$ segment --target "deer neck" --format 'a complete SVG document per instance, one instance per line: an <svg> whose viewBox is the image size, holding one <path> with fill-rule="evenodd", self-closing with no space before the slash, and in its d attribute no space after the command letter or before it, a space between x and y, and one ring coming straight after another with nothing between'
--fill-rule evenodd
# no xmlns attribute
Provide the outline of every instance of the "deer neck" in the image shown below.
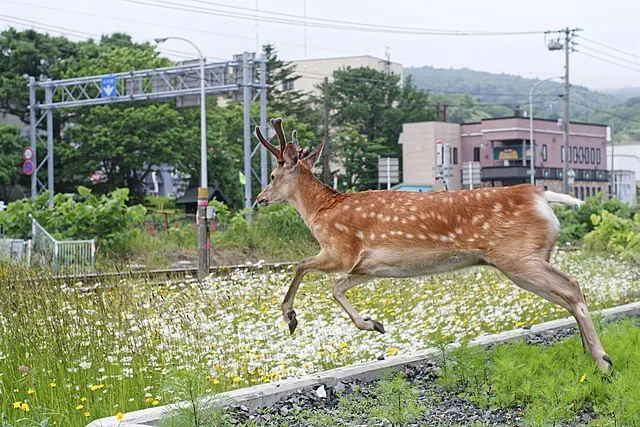
<svg viewBox="0 0 640 427"><path fill-rule="evenodd" d="M307 169L301 169L297 182L296 188L290 202L302 217L306 225L310 227L310 222L316 213L328 204L333 197L338 193L326 185L319 180Z"/></svg>

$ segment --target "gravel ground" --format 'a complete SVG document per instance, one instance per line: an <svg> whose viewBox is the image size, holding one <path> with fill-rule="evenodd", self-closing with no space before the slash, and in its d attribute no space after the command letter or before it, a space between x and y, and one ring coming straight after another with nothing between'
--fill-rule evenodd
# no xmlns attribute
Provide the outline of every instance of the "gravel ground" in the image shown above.
<svg viewBox="0 0 640 427"><path fill-rule="evenodd" d="M303 422L299 414L305 410L328 415L333 422L332 426L351 426L355 427L384 426L392 426L388 421L375 424L357 423L342 419L338 408L339 396L353 396L357 401L375 393L376 382L366 383L359 381L351 381L343 383L339 383L334 387L323 386L300 390L286 399L280 401L269 407L251 411L245 407L233 407L225 416L230 423L236 425L247 425L300 427L319 426L328 424ZM515 407L508 410L496 409L484 409L469 401L459 397L458 393L442 386L436 381L438 368L436 362L428 362L420 365L404 367L404 372L408 381L420 392L418 400L426 409L422 416L409 426L447 426L470 425L478 426L493 425L519 426L523 424L524 413L522 408ZM572 336L577 333L577 327L569 327L555 331L532 335L526 338L527 343L548 346ZM596 417L590 410L584 410L569 426L585 425Z"/></svg>

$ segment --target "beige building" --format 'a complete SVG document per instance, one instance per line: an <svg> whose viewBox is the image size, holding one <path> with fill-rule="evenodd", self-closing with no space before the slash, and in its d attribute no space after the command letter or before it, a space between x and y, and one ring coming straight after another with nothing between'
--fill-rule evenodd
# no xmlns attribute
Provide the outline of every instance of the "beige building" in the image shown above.
<svg viewBox="0 0 640 427"><path fill-rule="evenodd" d="M440 122L419 122L417 123L405 123L399 138L399 142L402 146L403 160L403 184L410 186L428 186L435 190L443 189L443 183L436 181L437 143L439 140L444 144L449 144L450 151L449 155L452 173L448 180L450 190L461 190L461 140L460 125L456 123Z"/></svg>
<svg viewBox="0 0 640 427"><path fill-rule="evenodd" d="M356 68L367 67L381 71L387 71L400 76L402 82L403 74L403 65L393 62L388 63L386 60L367 55L355 56L291 61L296 67L296 73L302 77L294 82L285 83L284 90L299 90L306 93L316 95L320 92L316 85L321 84L325 77L328 77L330 82L332 80L333 72L345 68Z"/></svg>

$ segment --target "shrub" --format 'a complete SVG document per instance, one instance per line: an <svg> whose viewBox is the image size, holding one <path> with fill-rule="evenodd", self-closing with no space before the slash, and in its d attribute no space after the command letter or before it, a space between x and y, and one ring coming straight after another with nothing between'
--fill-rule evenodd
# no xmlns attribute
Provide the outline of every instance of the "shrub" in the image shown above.
<svg viewBox="0 0 640 427"><path fill-rule="evenodd" d="M600 215L591 214L591 222L595 228L594 230L587 234L584 239L587 250L594 252L606 252L617 256L624 260L631 261L640 261L640 213L635 214L634 219L629 219L621 218L607 211L602 211Z"/></svg>
<svg viewBox="0 0 640 427"><path fill-rule="evenodd" d="M141 224L146 210L142 205L128 207L129 189L117 189L106 195L97 196L92 193L90 189L80 186L77 194L56 194L54 198L54 208L48 208L48 192L44 192L34 199L26 198L9 204L4 212L0 212L0 222L4 227L5 233L10 236L26 239L31 235L31 215L49 232L57 239L96 239L98 244L108 250L118 252L126 252L128 243L131 237L129 227Z"/></svg>

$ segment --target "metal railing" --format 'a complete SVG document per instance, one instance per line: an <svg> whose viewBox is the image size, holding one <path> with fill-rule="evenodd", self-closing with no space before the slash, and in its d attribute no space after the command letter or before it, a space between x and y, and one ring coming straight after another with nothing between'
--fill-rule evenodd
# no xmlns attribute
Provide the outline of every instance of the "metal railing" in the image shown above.
<svg viewBox="0 0 640 427"><path fill-rule="evenodd" d="M80 273L93 270L95 266L95 240L78 240L58 241L37 222L35 218L31 217L32 221L33 248L32 253L32 260L36 262L41 268L52 268L55 273Z"/></svg>

